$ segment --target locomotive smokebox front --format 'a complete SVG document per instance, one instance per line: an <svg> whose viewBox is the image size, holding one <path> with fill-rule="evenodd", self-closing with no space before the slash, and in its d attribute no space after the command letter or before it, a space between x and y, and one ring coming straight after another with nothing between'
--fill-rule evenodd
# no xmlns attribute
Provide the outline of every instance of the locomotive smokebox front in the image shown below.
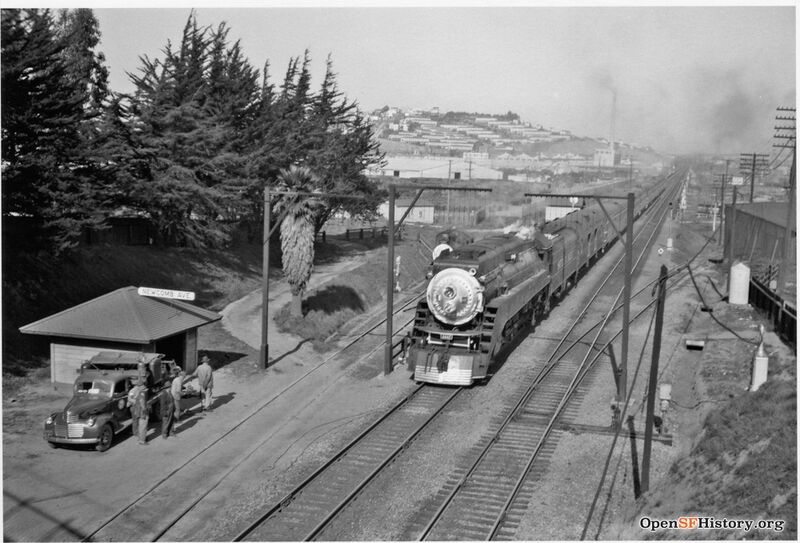
<svg viewBox="0 0 800 543"><path fill-rule="evenodd" d="M427 299L429 307L439 321L447 324L457 326L468 322L483 310L483 288L473 274L466 270L458 268L448 268L437 273L430 281L427 288Z"/></svg>

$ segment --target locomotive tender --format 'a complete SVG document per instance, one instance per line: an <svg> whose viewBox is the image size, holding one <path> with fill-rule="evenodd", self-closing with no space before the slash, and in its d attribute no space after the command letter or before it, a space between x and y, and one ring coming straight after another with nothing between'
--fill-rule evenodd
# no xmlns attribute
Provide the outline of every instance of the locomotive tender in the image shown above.
<svg viewBox="0 0 800 543"><path fill-rule="evenodd" d="M430 271L426 297L418 303L412 331L408 339L406 362L416 381L452 385L467 385L486 378L490 367L501 347L513 340L524 326L542 319L549 313L552 304L559 300L615 239L616 233L605 214L596 203L545 224L526 240L515 233L491 236L435 254ZM627 202L615 200L604 205L619 232L625 231ZM642 201L635 206L634 216L638 217L655 198L652 190L638 196Z"/></svg>

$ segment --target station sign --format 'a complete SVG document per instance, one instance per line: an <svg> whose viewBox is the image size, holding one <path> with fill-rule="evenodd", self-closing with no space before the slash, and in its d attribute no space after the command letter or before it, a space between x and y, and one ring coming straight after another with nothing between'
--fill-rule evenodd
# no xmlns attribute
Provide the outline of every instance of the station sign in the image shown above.
<svg viewBox="0 0 800 543"><path fill-rule="evenodd" d="M740 186L744 185L744 177L742 176L733 176L731 179L731 185L734 186Z"/></svg>
<svg viewBox="0 0 800 543"><path fill-rule="evenodd" d="M145 296L193 301L195 298L195 294L194 292L163 289L144 287L139 287L137 291L140 296Z"/></svg>

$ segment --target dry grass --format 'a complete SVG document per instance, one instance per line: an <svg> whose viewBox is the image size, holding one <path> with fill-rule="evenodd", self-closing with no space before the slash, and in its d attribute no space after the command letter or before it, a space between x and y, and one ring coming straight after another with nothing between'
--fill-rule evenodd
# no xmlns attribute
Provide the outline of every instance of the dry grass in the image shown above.
<svg viewBox="0 0 800 543"><path fill-rule="evenodd" d="M307 293L302 303L303 317L291 317L290 312L290 304L286 304L279 310L274 318L281 332L294 333L300 337L312 341L316 350L326 350L330 346L324 341L356 317L385 299L387 268L387 251L377 250L370 254L369 260L357 268L330 281L321 287ZM396 245L396 255L401 256L401 285L406 287L423 279L430 259L421 252L415 239L409 239Z"/></svg>

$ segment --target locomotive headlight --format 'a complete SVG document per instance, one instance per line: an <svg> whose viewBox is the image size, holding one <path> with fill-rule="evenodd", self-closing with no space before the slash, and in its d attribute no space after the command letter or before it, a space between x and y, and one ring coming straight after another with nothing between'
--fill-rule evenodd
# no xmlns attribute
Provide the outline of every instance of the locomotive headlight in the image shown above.
<svg viewBox="0 0 800 543"><path fill-rule="evenodd" d="M467 322L483 309L483 288L475 277L469 271L458 268L448 268L436 274L428 284L427 293L428 306L438 320L451 325L459 325Z"/></svg>

